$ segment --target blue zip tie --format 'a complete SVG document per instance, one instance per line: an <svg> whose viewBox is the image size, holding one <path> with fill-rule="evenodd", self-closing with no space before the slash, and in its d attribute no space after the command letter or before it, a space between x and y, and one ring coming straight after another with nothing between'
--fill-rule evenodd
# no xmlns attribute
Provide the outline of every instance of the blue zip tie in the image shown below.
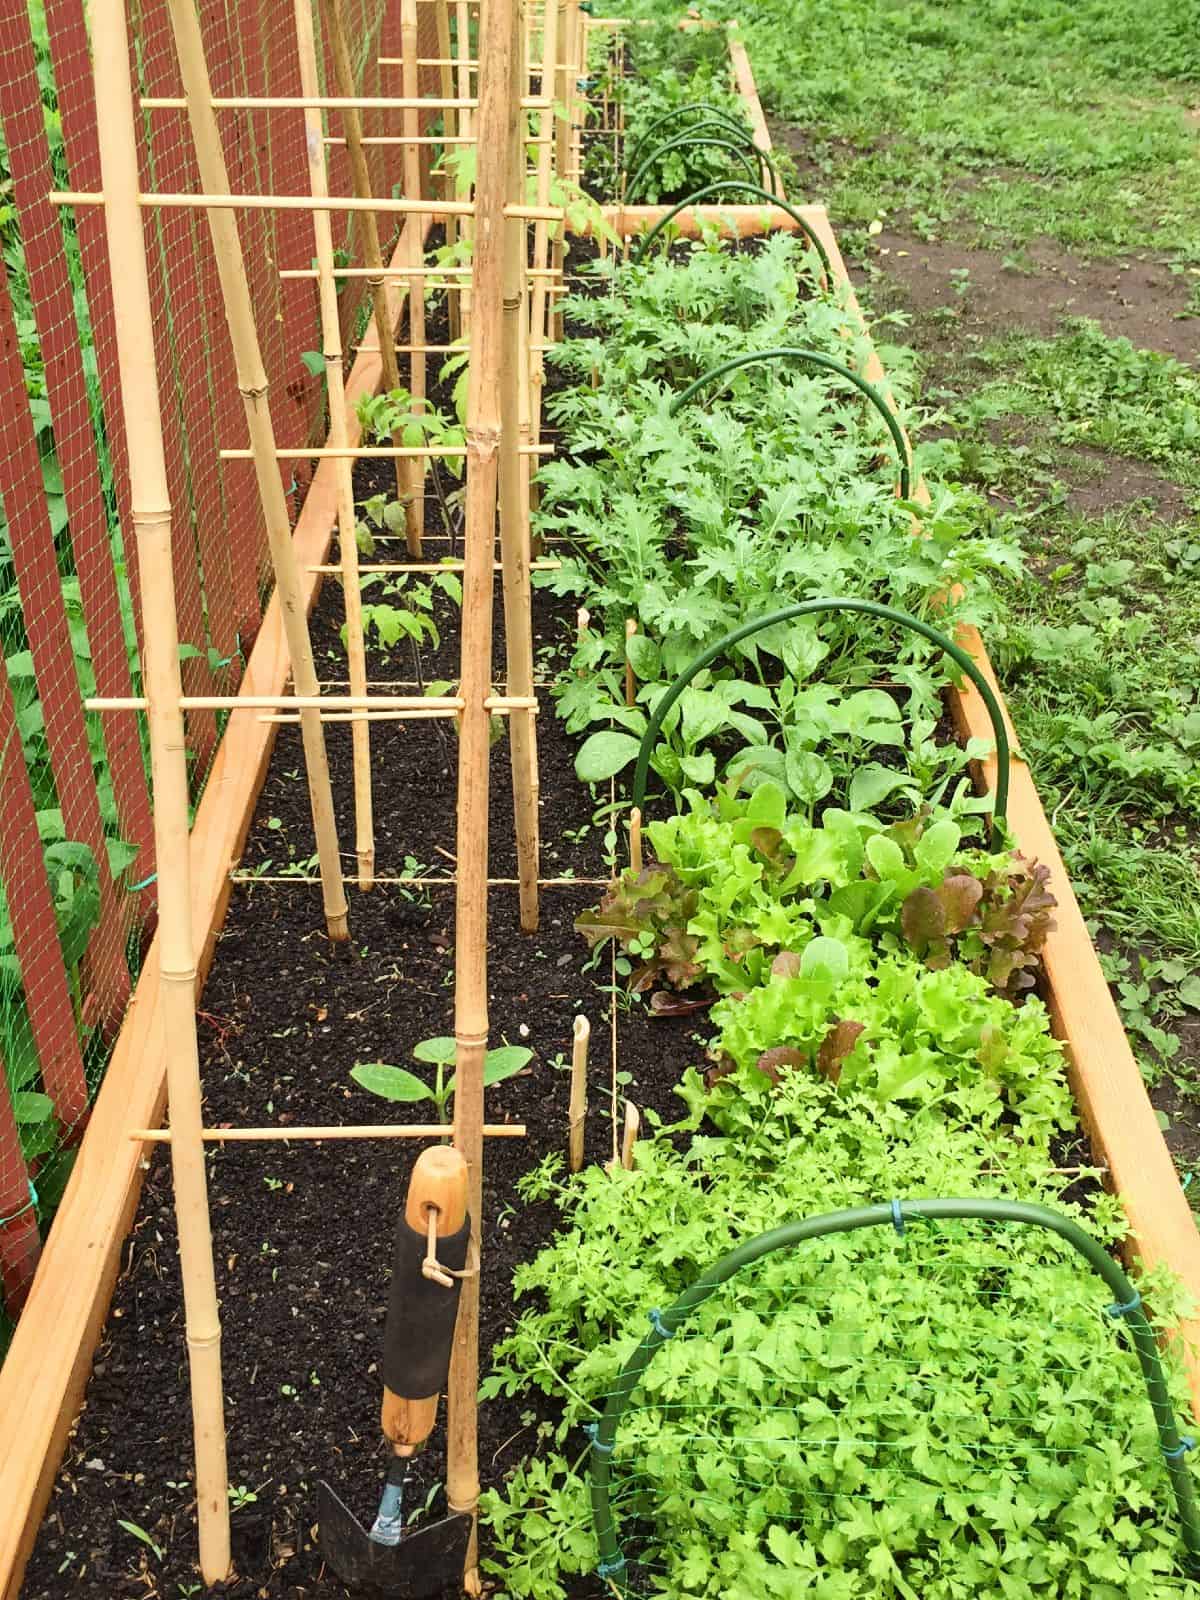
<svg viewBox="0 0 1200 1600"><path fill-rule="evenodd" d="M616 1443L603 1443L599 1438L599 1425L595 1423L589 1423L584 1425L583 1431L590 1441L593 1450L602 1455L612 1455Z"/></svg>
<svg viewBox="0 0 1200 1600"><path fill-rule="evenodd" d="M1135 1290L1133 1296L1128 1302L1112 1304L1106 1308L1109 1316L1115 1318L1140 1309L1142 1305L1140 1293Z"/></svg>
<svg viewBox="0 0 1200 1600"><path fill-rule="evenodd" d="M1172 1461L1180 1460L1188 1452L1196 1448L1196 1440L1190 1436L1184 1435L1177 1449L1171 1450L1163 1449L1164 1460Z"/></svg>
<svg viewBox="0 0 1200 1600"><path fill-rule="evenodd" d="M158 875L156 871L144 879L136 883L127 886L127 892L134 893L146 888L155 882Z"/></svg>
<svg viewBox="0 0 1200 1600"><path fill-rule="evenodd" d="M892 1198L891 1203L891 1216L892 1224L897 1234L903 1238L905 1231L905 1224L900 1199Z"/></svg>
<svg viewBox="0 0 1200 1600"><path fill-rule="evenodd" d="M602 1561L595 1567L596 1574L601 1580L617 1576L625 1570L626 1564L624 1555L619 1555L612 1562Z"/></svg>
<svg viewBox="0 0 1200 1600"><path fill-rule="evenodd" d="M662 1313L658 1308L653 1308L648 1315L648 1319L654 1332L658 1334L664 1341L674 1337L674 1330L669 1329L663 1320Z"/></svg>

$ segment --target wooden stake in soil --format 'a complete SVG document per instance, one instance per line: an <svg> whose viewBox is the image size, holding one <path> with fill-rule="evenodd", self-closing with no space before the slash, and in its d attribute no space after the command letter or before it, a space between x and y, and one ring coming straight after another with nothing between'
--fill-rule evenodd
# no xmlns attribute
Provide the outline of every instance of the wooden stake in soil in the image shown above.
<svg viewBox="0 0 1200 1600"><path fill-rule="evenodd" d="M297 695L314 697L319 693L289 515L277 462L276 440L269 407L268 388L240 241L236 212L210 208L208 219L246 419L276 585ZM212 101L211 86L197 14L191 0L170 0L170 13L203 192L228 193L228 173ZM342 942L348 938L347 909L324 734L317 714L308 711L300 721L326 924L331 938Z"/></svg>
<svg viewBox="0 0 1200 1600"><path fill-rule="evenodd" d="M380 355L383 388L389 392L400 388L391 302L375 212L355 212L356 233L372 296L374 326ZM352 98L357 91L344 23L342 0L321 0L339 97ZM355 107L342 112L346 146L349 158L354 194L360 198L372 198L372 184L363 141L361 112ZM403 499L408 487L408 476L398 457L396 468L397 494ZM408 547L411 554L420 555L420 540L408 529ZM392 434L393 446L402 447L400 432ZM415 232L420 239L419 220Z"/></svg>
<svg viewBox="0 0 1200 1600"><path fill-rule="evenodd" d="M203 1148L199 1064L194 1008L196 959L191 922L188 768L181 692L171 539L172 531L142 217L138 199L138 153L133 118L129 47L123 0L94 0L91 13L94 87L112 296L117 323L122 412L127 440L133 528L141 578L144 635L143 676L148 701L159 907L160 1003L166 1040L172 1163L191 1388L200 1564L205 1583L225 1580L230 1568L229 1510L218 1311Z"/></svg>
<svg viewBox="0 0 1200 1600"><path fill-rule="evenodd" d="M329 419L329 446L335 450L349 449L331 217L327 210L314 209L313 221ZM354 695L365 695L367 682L351 458L338 458L338 548L342 567L349 680ZM372 886L375 858L370 760L370 731L366 718L352 722L356 834L359 886L365 891ZM295 0L294 11L302 95L315 97L320 94L312 0ZM329 194L322 112L312 107L304 112L310 185L313 196L321 200Z"/></svg>
<svg viewBox="0 0 1200 1600"><path fill-rule="evenodd" d="M631 1102L627 1102L625 1107L624 1126L621 1153L621 1165L624 1170L632 1170L634 1165L634 1147L640 1131L640 1114L636 1106Z"/></svg>
<svg viewBox="0 0 1200 1600"><path fill-rule="evenodd" d="M519 15L515 0L489 0L481 19L481 68L467 428L467 474L460 683L464 707L459 726L455 1020L457 1083L454 1106L454 1143L468 1161L473 1242L478 1253L482 1194L483 1071L487 1040L487 894L489 718L486 708L492 648L493 573L501 428L498 408L502 349L504 204L508 175L507 153L519 130L520 110L511 92L513 54ZM479 1278L464 1280L448 1389L449 1416L447 1498L452 1510L475 1513L479 1494L477 1413ZM473 1594L479 1590L477 1535L472 1532L463 1584ZM466 5L461 4L459 48L464 46Z"/></svg>
<svg viewBox="0 0 1200 1600"><path fill-rule="evenodd" d="M625 702L627 707L633 707L636 700L636 684L634 670L628 654L630 640L638 633L638 626L635 618L628 617L625 626L626 649L624 675L625 683Z"/></svg>
<svg viewBox="0 0 1200 1600"><path fill-rule="evenodd" d="M590 1024L586 1016L578 1014L574 1021L569 1113L569 1168L572 1173L580 1171L584 1163L585 1130L587 1111L587 1067Z"/></svg>
<svg viewBox="0 0 1200 1600"><path fill-rule="evenodd" d="M630 841L630 863L632 871L636 874L640 874L643 866L642 831L642 814L640 808L635 807L631 810L629 827Z"/></svg>
<svg viewBox="0 0 1200 1600"><path fill-rule="evenodd" d="M520 453L521 396L527 391L524 353L526 226L515 218L504 221L501 431L499 487L501 551L503 568L507 694L524 697L533 693L533 665L527 484L527 471ZM539 782L535 717L533 712L510 716L509 733L518 870L520 928L534 932L538 925L539 824L538 811ZM526 169L520 116L507 153L507 188L510 201L520 198ZM514 48L510 95L518 103L523 85L522 31Z"/></svg>

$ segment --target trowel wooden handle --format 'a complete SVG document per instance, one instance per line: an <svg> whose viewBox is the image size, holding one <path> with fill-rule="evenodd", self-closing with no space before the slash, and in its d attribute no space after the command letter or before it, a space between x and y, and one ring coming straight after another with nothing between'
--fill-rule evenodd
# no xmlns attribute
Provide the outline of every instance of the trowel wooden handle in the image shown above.
<svg viewBox="0 0 1200 1600"><path fill-rule="evenodd" d="M385 1335L384 1380L380 1427L398 1455L408 1455L429 1436L435 1426L441 1375L448 1363L459 1294L457 1279L451 1289L422 1276L419 1265L424 1256L431 1209L435 1209L437 1238L462 1242L462 1260L447 1263L460 1268L465 1260L465 1241L461 1238L467 1225L468 1168L462 1154L449 1146L438 1146L423 1151L413 1168L403 1217L399 1221Z"/></svg>

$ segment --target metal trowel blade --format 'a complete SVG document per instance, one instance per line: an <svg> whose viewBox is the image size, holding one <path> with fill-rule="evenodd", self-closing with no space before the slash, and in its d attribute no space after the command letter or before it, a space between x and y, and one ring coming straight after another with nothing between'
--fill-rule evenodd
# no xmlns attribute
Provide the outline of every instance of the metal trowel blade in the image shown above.
<svg viewBox="0 0 1200 1600"><path fill-rule="evenodd" d="M372 1588L398 1600L426 1600L448 1588L461 1588L472 1519L468 1514L458 1513L405 1534L397 1544L389 1547L372 1540L364 1527L323 1479L318 1485L319 1544L323 1557L350 1588Z"/></svg>

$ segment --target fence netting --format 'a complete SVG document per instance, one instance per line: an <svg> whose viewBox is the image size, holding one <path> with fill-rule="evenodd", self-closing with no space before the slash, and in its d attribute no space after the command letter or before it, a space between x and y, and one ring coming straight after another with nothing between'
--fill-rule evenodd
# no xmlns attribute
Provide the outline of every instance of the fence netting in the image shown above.
<svg viewBox="0 0 1200 1600"><path fill-rule="evenodd" d="M102 207L54 205L52 190L101 190L86 9L75 0L0 0L0 238L5 272L0 291L0 1083L0 1353L23 1300L154 926L156 896L148 749L141 714L89 714L86 697L140 694L140 619L136 551L131 547L125 445ZM184 693L234 693L260 622L269 582L265 534L250 463L220 461L221 449L244 446L246 431L206 218L200 210L147 209L146 228L164 433L174 525L174 566ZM325 433L324 384L305 356L320 347L315 282L279 276L313 264L312 216L307 211L241 210L239 222L280 449L320 443ZM199 0L199 12L215 96L299 95L294 9L264 0ZM218 112L233 192L307 194L303 112L253 108ZM134 107L144 190L194 193L200 186L185 110ZM166 0L130 0L131 65L140 98L183 95ZM346 0L344 16L362 94L399 93L399 69L380 66L380 54L400 54L398 8L377 0ZM221 734L220 714L193 711L187 715L193 796L199 800ZM400 169L398 148L370 146L375 193L392 195ZM351 278L341 292L348 362L366 284ZM280 462L293 518L303 502L308 464ZM374 109L364 114L367 135L400 134L400 114ZM330 143L331 192L350 193L344 147ZM421 16L421 55L437 55L432 19ZM334 219L348 259L352 258L351 216ZM397 219L379 218L386 245ZM331 63L323 59L324 83L334 93Z"/></svg>

